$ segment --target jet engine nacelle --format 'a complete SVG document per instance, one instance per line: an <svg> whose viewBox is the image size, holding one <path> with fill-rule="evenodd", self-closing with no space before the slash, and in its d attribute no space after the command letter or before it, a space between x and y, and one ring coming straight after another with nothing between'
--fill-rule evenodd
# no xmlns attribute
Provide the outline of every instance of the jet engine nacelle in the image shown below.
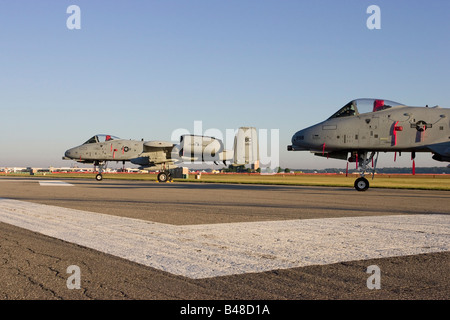
<svg viewBox="0 0 450 320"><path fill-rule="evenodd" d="M184 159L188 158L197 160L201 159L206 161L210 160L211 161L218 160L218 155L224 150L224 146L222 141L213 137L204 136L196 135L184 135L180 137L180 157Z"/></svg>

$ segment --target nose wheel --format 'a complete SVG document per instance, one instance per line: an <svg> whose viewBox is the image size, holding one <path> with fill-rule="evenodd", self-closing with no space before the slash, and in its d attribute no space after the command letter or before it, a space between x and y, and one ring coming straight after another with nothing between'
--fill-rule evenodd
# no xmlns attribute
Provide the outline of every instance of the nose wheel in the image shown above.
<svg viewBox="0 0 450 320"><path fill-rule="evenodd" d="M362 177L359 178L355 180L354 186L357 191L366 191L369 187L369 182L366 178Z"/></svg>
<svg viewBox="0 0 450 320"><path fill-rule="evenodd" d="M360 177L354 181L354 186L357 191L366 191L369 187L369 182L364 176L366 172L366 171L369 167L369 164L371 161L373 165L373 161L374 157L376 153L376 156L375 163L372 170L372 178L373 180L375 174L377 162L378 160L378 152L372 152L370 156L369 157L367 152L363 152L361 153L362 157L358 160L358 157L356 161L359 163Z"/></svg>
<svg viewBox="0 0 450 320"><path fill-rule="evenodd" d="M100 167L99 168L98 174L95 177L96 181L101 181L103 180L103 176L102 174L107 163L106 162L96 161L94 163L94 171L96 166Z"/></svg>

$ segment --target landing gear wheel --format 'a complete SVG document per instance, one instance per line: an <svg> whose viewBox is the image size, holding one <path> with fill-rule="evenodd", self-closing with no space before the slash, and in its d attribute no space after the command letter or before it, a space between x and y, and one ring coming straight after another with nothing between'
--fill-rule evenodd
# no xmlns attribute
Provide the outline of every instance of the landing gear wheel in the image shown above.
<svg viewBox="0 0 450 320"><path fill-rule="evenodd" d="M366 191L369 187L369 182L366 178L362 177L359 178L355 180L354 186L357 191Z"/></svg>
<svg viewBox="0 0 450 320"><path fill-rule="evenodd" d="M95 178L96 178L97 181L102 181L103 177L102 174L97 174Z"/></svg>
<svg viewBox="0 0 450 320"><path fill-rule="evenodd" d="M168 181L169 175L165 172L160 172L157 177L158 181L161 182L166 182Z"/></svg>

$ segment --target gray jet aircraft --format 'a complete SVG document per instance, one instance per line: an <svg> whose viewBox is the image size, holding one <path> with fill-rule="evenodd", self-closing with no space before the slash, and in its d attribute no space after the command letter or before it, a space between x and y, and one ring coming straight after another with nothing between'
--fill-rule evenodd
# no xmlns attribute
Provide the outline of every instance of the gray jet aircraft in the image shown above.
<svg viewBox="0 0 450 320"><path fill-rule="evenodd" d="M181 135L179 145L166 141L125 140L111 135L94 135L82 145L66 150L63 160L74 160L81 163L91 163L100 168L96 178L99 182L103 179L102 173L109 160L124 163L128 161L139 166L140 169L159 170L157 178L159 182L166 182L172 178L169 169L177 167L180 163L197 161L216 164L230 162L235 165L249 164L259 160L259 151L256 133L256 129L251 127L240 127L236 133L233 151L224 150L224 146L222 141L213 137L194 135Z"/></svg>
<svg viewBox="0 0 450 320"><path fill-rule="evenodd" d="M326 120L317 124L297 132L292 136L292 145L288 145L288 151L309 151L318 156L347 160L347 174L348 172L348 162L355 162L361 176L354 182L355 190L364 191L369 188L369 181L364 177L371 163L373 167L372 172L372 180L375 173L379 152L395 152L395 157L402 152L410 152L413 163L413 174L415 174L415 158L416 152L431 152L433 160L450 162L450 109L437 106L433 107L414 107L391 101L379 99L356 99L348 103Z"/></svg>

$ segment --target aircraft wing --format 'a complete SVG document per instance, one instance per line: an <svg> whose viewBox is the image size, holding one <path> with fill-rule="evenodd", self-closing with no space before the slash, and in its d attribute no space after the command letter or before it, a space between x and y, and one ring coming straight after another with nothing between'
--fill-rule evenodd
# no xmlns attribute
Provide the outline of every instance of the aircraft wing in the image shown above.
<svg viewBox="0 0 450 320"><path fill-rule="evenodd" d="M166 164L169 165L175 163L171 156L171 152L175 146L173 143L165 141L147 141L143 143L143 151L138 157L131 160L131 163L139 165L143 168L149 168L153 167L157 165L162 165Z"/></svg>
<svg viewBox="0 0 450 320"><path fill-rule="evenodd" d="M144 151L157 151L153 149L171 148L175 146L173 143L165 141L148 141L143 144L144 146Z"/></svg>

